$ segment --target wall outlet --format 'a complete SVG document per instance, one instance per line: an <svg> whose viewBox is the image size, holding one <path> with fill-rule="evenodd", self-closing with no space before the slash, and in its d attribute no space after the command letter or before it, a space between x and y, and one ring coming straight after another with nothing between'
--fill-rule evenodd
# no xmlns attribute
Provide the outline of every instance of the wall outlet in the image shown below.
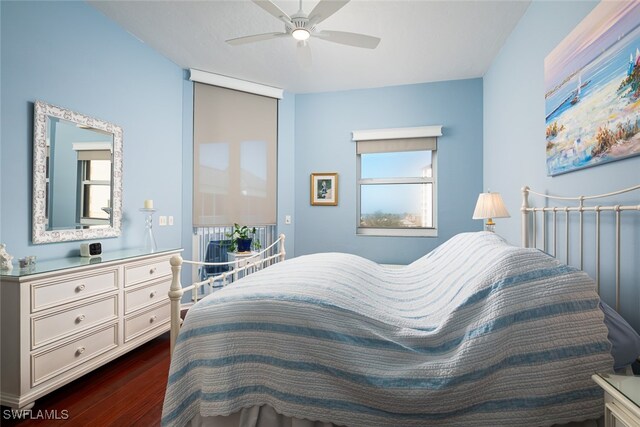
<svg viewBox="0 0 640 427"><path fill-rule="evenodd" d="M174 224L174 217L172 216L168 216L168 224L169 226L173 226Z"/></svg>
<svg viewBox="0 0 640 427"><path fill-rule="evenodd" d="M159 226L166 226L167 224L167 217L165 216L159 216Z"/></svg>
<svg viewBox="0 0 640 427"><path fill-rule="evenodd" d="M286 215L285 218L285 224L288 225L292 223L292 216L290 215Z"/></svg>

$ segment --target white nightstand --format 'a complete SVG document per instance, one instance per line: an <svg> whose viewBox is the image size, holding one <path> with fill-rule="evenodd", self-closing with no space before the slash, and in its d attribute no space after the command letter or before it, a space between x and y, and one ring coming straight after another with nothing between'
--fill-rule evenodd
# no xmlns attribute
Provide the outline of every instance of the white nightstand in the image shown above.
<svg viewBox="0 0 640 427"><path fill-rule="evenodd" d="M228 262L238 261L237 267L233 267L233 279L234 281L245 276L244 270L239 272L235 271L239 268L244 267L251 263L261 260L261 254L258 252L251 251L253 252L227 252ZM260 269L261 265L259 263L256 269Z"/></svg>
<svg viewBox="0 0 640 427"><path fill-rule="evenodd" d="M640 426L640 377L610 374L596 374L591 377L605 392L605 406L604 411L605 427L636 427Z"/></svg>

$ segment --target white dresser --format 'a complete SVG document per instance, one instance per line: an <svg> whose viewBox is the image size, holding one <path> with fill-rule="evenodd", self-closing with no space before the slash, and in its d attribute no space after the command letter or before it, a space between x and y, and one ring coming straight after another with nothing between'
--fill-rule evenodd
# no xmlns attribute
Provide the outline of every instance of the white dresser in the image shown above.
<svg viewBox="0 0 640 427"><path fill-rule="evenodd" d="M168 293L171 280L170 257L182 250L174 249L145 254L138 250L115 251L93 259L76 257L38 263L34 269L27 271L16 267L10 272L3 271L0 277L0 404L16 408L28 408L39 397L106 363L124 353L169 330L170 315Z"/></svg>
<svg viewBox="0 0 640 427"><path fill-rule="evenodd" d="M640 427L640 376L636 376L596 373L591 378L605 391L604 402L604 415L605 427Z"/></svg>

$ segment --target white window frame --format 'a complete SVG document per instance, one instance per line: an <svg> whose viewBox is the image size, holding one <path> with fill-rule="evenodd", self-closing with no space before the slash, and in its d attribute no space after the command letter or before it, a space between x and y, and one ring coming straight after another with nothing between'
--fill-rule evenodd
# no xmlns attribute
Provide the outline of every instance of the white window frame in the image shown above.
<svg viewBox="0 0 640 427"><path fill-rule="evenodd" d="M438 212L437 170L437 147L431 151L432 155L432 177L380 178L361 178L361 154L356 153L356 174L357 178L356 193L356 234L364 236L414 237L438 237ZM403 184L426 184L432 182L433 196L432 210L433 220L433 227L425 228L377 228L360 226L361 210L361 191L362 185ZM353 131L353 141L407 139L412 138L438 137L442 135L441 126L425 126L423 127ZM397 152L407 151L399 149Z"/></svg>

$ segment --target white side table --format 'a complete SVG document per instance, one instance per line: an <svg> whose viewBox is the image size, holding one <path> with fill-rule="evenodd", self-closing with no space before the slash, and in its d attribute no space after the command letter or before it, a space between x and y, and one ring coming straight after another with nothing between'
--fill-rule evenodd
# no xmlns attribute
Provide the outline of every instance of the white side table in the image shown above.
<svg viewBox="0 0 640 427"><path fill-rule="evenodd" d="M594 374L592 378L605 392L605 406L604 411L605 427L636 427L640 426L640 377L610 374Z"/></svg>
<svg viewBox="0 0 640 427"><path fill-rule="evenodd" d="M252 251L250 252L227 252L227 258L229 262L237 261L237 264L233 268L233 280L235 281L245 276L245 270L237 271L240 268L244 267L261 259L261 254L258 252ZM256 269L260 269L261 265L260 263Z"/></svg>

